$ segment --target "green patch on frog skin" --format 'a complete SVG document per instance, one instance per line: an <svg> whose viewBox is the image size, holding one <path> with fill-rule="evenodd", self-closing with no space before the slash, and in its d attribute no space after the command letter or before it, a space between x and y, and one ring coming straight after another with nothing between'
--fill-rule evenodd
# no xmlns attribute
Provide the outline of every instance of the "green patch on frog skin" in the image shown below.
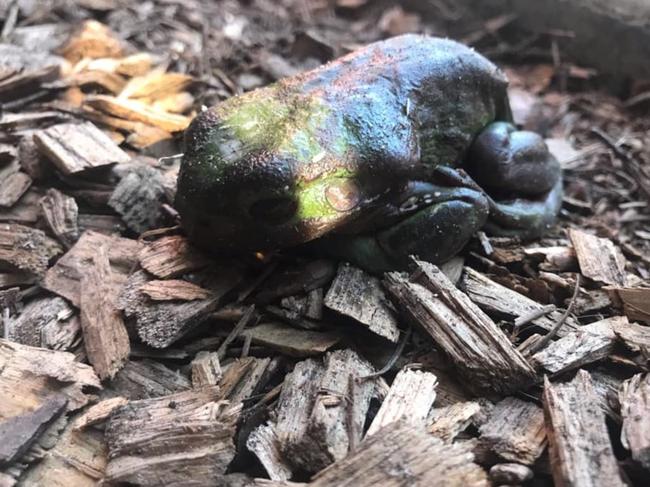
<svg viewBox="0 0 650 487"><path fill-rule="evenodd" d="M299 183L296 189L299 203L296 215L296 220L317 219L327 220L331 218L340 218L341 213L331 206L326 197L326 189L340 179L353 179L355 174L345 168L341 168L323 177L311 181Z"/></svg>

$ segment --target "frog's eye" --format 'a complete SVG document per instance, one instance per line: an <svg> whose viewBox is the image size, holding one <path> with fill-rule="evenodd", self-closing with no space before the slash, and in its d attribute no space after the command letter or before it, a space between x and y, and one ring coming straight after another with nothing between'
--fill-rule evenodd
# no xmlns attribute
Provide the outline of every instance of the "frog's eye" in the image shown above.
<svg viewBox="0 0 650 487"><path fill-rule="evenodd" d="M341 212L348 211L354 208L359 204L361 197L361 191L354 180L340 178L328 186L325 191L325 195L328 202L334 209Z"/></svg>
<svg viewBox="0 0 650 487"><path fill-rule="evenodd" d="M285 222L295 215L297 208L297 204L294 199L286 197L278 197L274 198L265 198L254 203L249 210L250 215L255 219L263 223L280 224Z"/></svg>

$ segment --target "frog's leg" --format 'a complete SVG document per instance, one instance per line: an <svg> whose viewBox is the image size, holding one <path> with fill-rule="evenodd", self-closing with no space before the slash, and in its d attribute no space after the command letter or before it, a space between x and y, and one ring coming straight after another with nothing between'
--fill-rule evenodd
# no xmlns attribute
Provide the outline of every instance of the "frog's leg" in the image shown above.
<svg viewBox="0 0 650 487"><path fill-rule="evenodd" d="M550 153L542 138L533 132L519 131L511 124L506 122L496 122L487 126L476 138L469 150L464 166L470 175L489 196L490 216L485 228L491 234L503 236L517 236L524 239L538 238L554 223L562 202L562 185L560 165Z"/></svg>
<svg viewBox="0 0 650 487"><path fill-rule="evenodd" d="M425 260L436 263L444 262L452 257L463 248L472 235L484 225L488 215L488 200L480 190L464 187L452 187L440 186L428 183L418 183L418 190L426 189L426 206L414 208L410 214L406 212L403 219L390 227L371 235L331 235L318 241L318 248L330 255L347 260L371 272L380 272L407 267L409 255L415 255ZM414 196L409 195L407 201Z"/></svg>

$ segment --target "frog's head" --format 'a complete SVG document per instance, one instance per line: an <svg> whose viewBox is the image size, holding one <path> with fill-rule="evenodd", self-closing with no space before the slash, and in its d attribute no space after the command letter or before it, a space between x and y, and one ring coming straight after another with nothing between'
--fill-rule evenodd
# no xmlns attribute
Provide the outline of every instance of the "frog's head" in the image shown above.
<svg viewBox="0 0 650 487"><path fill-rule="evenodd" d="M196 118L186 133L186 150L179 175L175 206L179 212L188 235L198 244L204 248L222 252L261 251L300 244L318 237L350 218L358 209L362 200L362 192L354 174L339 165L316 161L319 169L327 167L327 171L317 170L311 176L305 172L305 162L281 150L270 151L242 144L214 114L208 111Z"/></svg>
<svg viewBox="0 0 650 487"><path fill-rule="evenodd" d="M561 166L549 151L542 137L536 133L517 129L512 124L505 122L494 122L486 127L475 140L469 150L467 169L471 176L485 189L492 194L499 194L510 190L522 196L535 197L548 193L555 185L560 178Z"/></svg>

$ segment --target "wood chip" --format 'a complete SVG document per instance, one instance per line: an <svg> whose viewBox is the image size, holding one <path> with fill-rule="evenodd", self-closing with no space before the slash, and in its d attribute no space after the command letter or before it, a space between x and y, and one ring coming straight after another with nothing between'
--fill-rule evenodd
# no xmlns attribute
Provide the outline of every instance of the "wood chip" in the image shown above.
<svg viewBox="0 0 650 487"><path fill-rule="evenodd" d="M297 329L293 327L280 323L264 323L249 329L244 332L244 336L250 336L253 344L258 344L284 354L295 357L304 357L321 354L335 345L342 340L343 336L335 331L327 332L321 332Z"/></svg>
<svg viewBox="0 0 650 487"><path fill-rule="evenodd" d="M165 192L163 176L159 171L151 167L143 165L137 165L122 178L112 194L108 203L122 218L128 228L139 234L161 226L163 219L162 205L165 201Z"/></svg>
<svg viewBox="0 0 650 487"><path fill-rule="evenodd" d="M630 320L641 321L650 324L650 288L644 287L609 287L606 289L612 301L619 307L622 307L624 313Z"/></svg>
<svg viewBox="0 0 650 487"><path fill-rule="evenodd" d="M389 391L366 434L371 435L377 433L380 429L393 422L403 419L411 424L423 426L436 397L435 389L437 384L437 377L430 372L402 369L396 376Z"/></svg>
<svg viewBox="0 0 650 487"><path fill-rule="evenodd" d="M6 419L0 423L0 438L2 438L2 442L0 442L0 466L6 466L21 457L38 438L43 432L65 409L68 400L62 395L54 395L45 399L44 403L35 410L28 412Z"/></svg>
<svg viewBox="0 0 650 487"><path fill-rule="evenodd" d="M348 264L339 264L337 274L326 295L324 302L325 306L343 315L351 318L362 324L372 332L395 343L399 338L399 331L394 313L388 303L378 278L370 275L363 271Z"/></svg>
<svg viewBox="0 0 650 487"><path fill-rule="evenodd" d="M235 454L234 436L241 406L218 401L219 387L207 387L200 390L189 391L153 399L133 401L119 408L109 421L106 430L106 437L109 449L109 461L106 471L106 481L118 483L126 482L147 486L157 486L164 477L166 485L185 485L192 479L199 479L199 485L219 485L219 481Z"/></svg>
<svg viewBox="0 0 650 487"><path fill-rule="evenodd" d="M459 486L486 487L490 485L482 468L473 463L474 457L468 444L457 443L449 445L423 431L420 427L401 422L397 422L389 425L370 437L367 437L355 452L315 475L309 487L329 487L335 485L341 487L372 487L381 485L387 487L412 486L423 487L433 485L443 487Z"/></svg>
<svg viewBox="0 0 650 487"><path fill-rule="evenodd" d="M533 471L527 466L515 463L502 463L493 466L490 468L489 477L494 485L520 485L533 478Z"/></svg>
<svg viewBox="0 0 650 487"><path fill-rule="evenodd" d="M220 384L223 374L217 352L200 351L191 363L191 368L192 386L196 388L207 386Z"/></svg>
<svg viewBox="0 0 650 487"><path fill-rule="evenodd" d="M154 127L170 132L177 132L185 130L191 121L191 118L181 115L161 111L154 109L147 104L137 100L118 98L107 95L93 95L88 97L84 100L85 105L113 116L131 121L141 122Z"/></svg>
<svg viewBox="0 0 650 487"><path fill-rule="evenodd" d="M10 208L0 208L0 222L9 222L25 224L32 224L36 223L40 215L39 202L44 193L40 188L35 188L33 185L19 200L19 201Z"/></svg>
<svg viewBox="0 0 650 487"><path fill-rule="evenodd" d="M129 356L130 348L129 337L120 312L116 307L116 303L118 291L113 284L115 280L110 267L107 249L101 246L92 260L94 264L86 269L81 281L80 303L82 328L86 353L97 374L102 380L113 378L117 372L124 364Z"/></svg>
<svg viewBox="0 0 650 487"><path fill-rule="evenodd" d="M646 326L635 323L625 323L625 326L615 327L614 332L627 348L634 352L638 352L645 353L650 351L650 326Z"/></svg>
<svg viewBox="0 0 650 487"><path fill-rule="evenodd" d="M156 348L163 348L167 347L179 339L207 318L219 305L224 295L237 285L241 277L238 272L230 268L224 267L217 275L217 279L210 288L211 294L208 299L181 302L159 301L152 301L141 289L150 279L144 271L138 271L129 277L121 292L118 305L128 317L134 317L136 321L136 329L139 336L145 343Z"/></svg>
<svg viewBox="0 0 650 487"><path fill-rule="evenodd" d="M170 301L175 300L186 301L190 301L209 298L211 294L210 291L188 281L176 279L168 280L155 280L149 281L140 288L141 291L155 301Z"/></svg>
<svg viewBox="0 0 650 487"><path fill-rule="evenodd" d="M65 194L54 188L47 189L46 195L40 201L40 209L49 228L52 232L66 248L70 249L79 238L78 217L78 207L75 199Z"/></svg>
<svg viewBox="0 0 650 487"><path fill-rule="evenodd" d="M579 230L573 229L569 229L569 237L573 245L580 265L581 273L585 276L595 281L607 284L619 286L625 286L626 282L625 263L625 259L619 249L617 249L611 240L594 236Z"/></svg>
<svg viewBox="0 0 650 487"><path fill-rule="evenodd" d="M530 465L534 464L543 452L546 446L546 433L542 408L531 402L524 401L513 397L508 397L496 404L487 421L480 426L479 430L481 434L480 441L492 451L507 461Z"/></svg>
<svg viewBox="0 0 650 487"><path fill-rule="evenodd" d="M28 189L32 183L31 177L24 173L19 171L12 174L0 181L0 207L12 207Z"/></svg>
<svg viewBox="0 0 650 487"><path fill-rule="evenodd" d="M39 276L45 274L51 259L61 254L63 250L56 241L48 237L42 231L17 224L0 224L0 262L9 264L21 270L27 271Z"/></svg>
<svg viewBox="0 0 650 487"><path fill-rule="evenodd" d="M171 369L160 363L146 359L138 361L130 361L118 372L116 376L111 382L111 389L120 395L132 400L136 400L163 396L191 389L191 383L185 376Z"/></svg>
<svg viewBox="0 0 650 487"><path fill-rule="evenodd" d="M604 359L613 351L616 341L615 329L623 329L629 325L625 317L613 317L584 326L577 330L552 343L531 357L531 363L549 373L558 374Z"/></svg>
<svg viewBox="0 0 650 487"><path fill-rule="evenodd" d="M81 431L74 430L71 422L67 426L54 447L50 449L41 461L27 470L21 478L21 484L33 486L47 485L49 487L92 487L103 481L107 460L107 452L103 432L92 429Z"/></svg>
<svg viewBox="0 0 650 487"><path fill-rule="evenodd" d="M453 442L456 436L467 428L471 423L473 418L481 411L481 407L479 403L475 401L463 401L447 406L433 409L430 415L431 421L427 428L429 433L447 443Z"/></svg>
<svg viewBox="0 0 650 487"><path fill-rule="evenodd" d="M66 123L52 126L34 133L34 140L41 152L50 159L63 174L68 175L82 172L88 169L95 168L117 163L127 163L131 158L122 150L103 132L90 122L85 122L80 124Z"/></svg>
<svg viewBox="0 0 650 487"><path fill-rule="evenodd" d="M120 98L138 98L150 104L167 96L179 93L185 90L193 81L192 76L182 73L166 72L159 69L155 69L142 76L133 77L128 83L120 94Z"/></svg>
<svg viewBox="0 0 650 487"><path fill-rule="evenodd" d="M75 361L75 356L70 353L26 346L0 339L0 395L3 399L0 403L0 420L21 414L39 407L49 396L55 393L63 394L67 399L67 411L73 411L82 407L94 398L90 392L101 387L99 380L90 366Z"/></svg>
<svg viewBox="0 0 650 487"><path fill-rule="evenodd" d="M297 363L292 373L286 376L278 402L277 413L277 435L285 458L291 463L292 467L310 472L318 471L335 461L343 459L356 445L361 438L363 425L374 387L370 380L354 386L354 379L372 373L373 367L351 350L338 350L326 354L324 363L310 359Z"/></svg>
<svg viewBox="0 0 650 487"><path fill-rule="evenodd" d="M74 313L73 309L63 298L47 296L31 300L24 307L19 315L9 324L5 324L6 338L11 341L30 346L38 347L64 349L72 344L79 331L78 324L71 324L70 320ZM73 334L65 339L63 335Z"/></svg>
<svg viewBox="0 0 650 487"><path fill-rule="evenodd" d="M553 384L545 378L543 399L551 465L555 485L592 486L605 485L615 487L625 485L620 476L616 459L613 453L603 413L599 406L588 371L580 370L571 382Z"/></svg>
<svg viewBox="0 0 650 487"><path fill-rule="evenodd" d="M227 399L232 402L239 402L259 393L268 382L273 374L278 371L279 363L278 359L246 357L234 361L225 366L222 378L219 385L221 392L220 398Z"/></svg>
<svg viewBox="0 0 650 487"><path fill-rule="evenodd" d="M75 63L84 58L92 58L121 57L124 51L123 43L116 34L105 25L95 20L86 20L74 31L61 50L62 55L71 62Z"/></svg>
<svg viewBox="0 0 650 487"><path fill-rule="evenodd" d="M249 436L246 443L246 447L256 456L268 474L271 480L282 481L289 480L293 475L291 469L282 455L279 444L274 425L270 424L264 424L256 428Z"/></svg>
<svg viewBox="0 0 650 487"><path fill-rule="evenodd" d="M619 397L623 422L621 436L622 444L631 452L632 458L642 466L646 471L650 470L650 374L637 374L624 382L620 390Z"/></svg>
<svg viewBox="0 0 650 487"><path fill-rule="evenodd" d="M91 406L75 419L73 426L73 431L79 431L89 427L103 422L108 419L117 408L128 403L127 399L121 396L117 396L99 402Z"/></svg>
<svg viewBox="0 0 650 487"><path fill-rule="evenodd" d="M538 311L542 311L544 306L533 300L494 281L471 268L465 266L459 287L485 312L497 318L505 318L513 320L523 316L528 316ZM552 330L555 324L563 314L563 310L556 310L531 321L534 325L547 331ZM579 326L573 317L569 317L558 333L558 336L562 336Z"/></svg>
<svg viewBox="0 0 650 487"><path fill-rule="evenodd" d="M142 249L139 256L139 260L142 267L149 272L159 278L166 279L180 276L186 273L198 270L208 265L210 261L205 255L191 246L189 242L185 237L178 235L174 235L161 238L152 242Z"/></svg>
<svg viewBox="0 0 650 487"><path fill-rule="evenodd" d="M398 273L387 273L384 282L386 287L397 303L399 307L409 319L423 327L436 343L451 359L459 370L476 389L497 391L506 393L524 387L534 380L534 370L493 321L463 293L454 287L448 279L433 265L425 262L417 261L417 270L409 279Z"/></svg>
<svg viewBox="0 0 650 487"><path fill-rule="evenodd" d="M42 285L47 289L66 298L76 306L80 307L81 278L93 264L92 260L98 248L103 246L107 249L115 286L120 287L125 282L126 276L137 263L137 256L141 245L135 240L105 235L91 231L86 231L75 245L49 269L45 275Z"/></svg>

